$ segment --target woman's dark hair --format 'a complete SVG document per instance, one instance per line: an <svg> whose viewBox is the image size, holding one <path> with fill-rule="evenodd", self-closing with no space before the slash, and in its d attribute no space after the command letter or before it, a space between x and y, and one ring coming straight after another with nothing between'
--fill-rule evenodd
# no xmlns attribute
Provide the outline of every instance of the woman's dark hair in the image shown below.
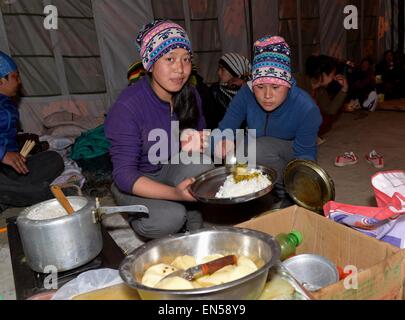
<svg viewBox="0 0 405 320"><path fill-rule="evenodd" d="M200 116L200 112L197 105L196 90L188 81L179 92L175 93L172 98L173 106L173 111L177 116L179 123L180 130L191 128L196 129L197 127Z"/></svg>
<svg viewBox="0 0 405 320"><path fill-rule="evenodd" d="M318 55L320 56L311 55L306 61L305 68L305 72L309 77L317 79L324 73L328 75L332 72L337 69L338 65L338 62L336 58L324 55Z"/></svg>

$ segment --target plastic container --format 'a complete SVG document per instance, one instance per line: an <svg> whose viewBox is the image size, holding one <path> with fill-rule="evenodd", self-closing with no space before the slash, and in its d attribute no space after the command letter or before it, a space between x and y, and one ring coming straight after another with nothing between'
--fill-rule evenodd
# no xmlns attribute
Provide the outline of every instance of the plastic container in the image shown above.
<svg viewBox="0 0 405 320"><path fill-rule="evenodd" d="M293 232L287 234L285 233L281 233L279 234L275 237L279 244L280 244L281 250L280 260L282 261L296 254L296 248L301 244L303 239L302 234L298 231L291 231Z"/></svg>

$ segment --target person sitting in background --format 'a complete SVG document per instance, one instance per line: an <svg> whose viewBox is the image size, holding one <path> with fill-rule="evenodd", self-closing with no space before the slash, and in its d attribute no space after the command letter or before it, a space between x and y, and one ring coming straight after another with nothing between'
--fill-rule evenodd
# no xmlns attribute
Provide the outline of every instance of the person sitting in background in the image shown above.
<svg viewBox="0 0 405 320"><path fill-rule="evenodd" d="M207 128L212 129L217 128L219 123L222 119L231 101L238 91L250 78L250 72L251 66L249 60L245 57L236 53L227 53L219 59L217 72L219 81L211 86L211 91L214 98L214 103L206 114Z"/></svg>
<svg viewBox="0 0 405 320"><path fill-rule="evenodd" d="M128 81L128 85L132 85L134 84L140 79L147 74L146 70L144 68L141 60L138 60L133 63L128 67L127 76Z"/></svg>
<svg viewBox="0 0 405 320"><path fill-rule="evenodd" d="M17 66L11 57L0 51L0 162L0 212L9 206L19 207L28 206L47 200L53 197L49 187L50 183L63 172L64 166L63 160L58 153L51 151L44 152L36 154L27 158L20 154L17 139L17 127L19 120L19 114L17 106L13 100L17 95L21 86L21 81Z"/></svg>
<svg viewBox="0 0 405 320"><path fill-rule="evenodd" d="M398 63L394 58L394 52L391 50L387 50L384 54L383 58L376 66L376 74L381 76L382 83L379 89L379 93L384 94L384 100L398 99L402 96L401 79L401 68Z"/></svg>
<svg viewBox="0 0 405 320"><path fill-rule="evenodd" d="M370 111L374 111L377 107L378 99L376 88L376 84L375 77L373 69L373 63L371 58L363 58L359 67L355 69L352 75L351 82L349 88L349 97L353 100L357 100L360 105L365 109Z"/></svg>
<svg viewBox="0 0 405 320"><path fill-rule="evenodd" d="M317 155L317 148L316 141L318 130L322 120L319 109L309 95L297 86L291 74L290 48L283 38L278 36L267 36L256 41L254 45L254 55L252 71L253 80L242 87L231 102L223 119L218 126L220 130L230 129L234 130L238 129L243 121L247 121L247 128L256 130L256 162L276 170L277 178L274 189L280 201L280 207L285 207L293 204L286 192L283 182L283 173L287 164L294 159L302 159L316 161ZM225 157L234 147L234 141L225 140L217 143L214 149L216 157Z"/></svg>
<svg viewBox="0 0 405 320"><path fill-rule="evenodd" d="M397 50L397 51L394 56L394 62L396 63L398 70L400 81L400 88L405 88L405 54L403 51ZM405 98L405 92L404 90L400 90L400 94L402 98Z"/></svg>
<svg viewBox="0 0 405 320"><path fill-rule="evenodd" d="M313 55L308 58L306 62L305 70L306 76L301 78L298 83L300 87L306 90L313 98L320 109L322 115L323 121L319 131L320 138L331 129L332 125L337 119L338 114L341 110L347 97L349 88L347 79L344 73L345 66L339 65L339 61L335 58L324 55L317 56Z"/></svg>

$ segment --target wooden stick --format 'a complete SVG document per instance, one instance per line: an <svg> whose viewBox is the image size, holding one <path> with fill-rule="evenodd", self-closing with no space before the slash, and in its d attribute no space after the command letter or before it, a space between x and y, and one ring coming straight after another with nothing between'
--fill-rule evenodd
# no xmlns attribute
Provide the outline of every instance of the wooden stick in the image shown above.
<svg viewBox="0 0 405 320"><path fill-rule="evenodd" d="M20 152L22 155L24 154L28 144L29 144L29 140L26 140Z"/></svg>
<svg viewBox="0 0 405 320"><path fill-rule="evenodd" d="M27 151L31 143L31 140L26 140L25 145L24 143L23 149L21 153L24 157L27 155Z"/></svg>
<svg viewBox="0 0 405 320"><path fill-rule="evenodd" d="M27 155L29 154L34 147L36 143L34 142L36 141L31 141L31 142L27 149L26 154Z"/></svg>
<svg viewBox="0 0 405 320"><path fill-rule="evenodd" d="M72 214L74 211L74 210L66 197L60 187L56 185L52 185L51 188L51 190L53 194L58 201L67 212L68 214Z"/></svg>
<svg viewBox="0 0 405 320"><path fill-rule="evenodd" d="M25 150L23 146L24 151L23 149L22 152L19 152L25 157L29 156L28 155L31 151L35 145L35 141L27 140L29 141L27 147L26 145Z"/></svg>

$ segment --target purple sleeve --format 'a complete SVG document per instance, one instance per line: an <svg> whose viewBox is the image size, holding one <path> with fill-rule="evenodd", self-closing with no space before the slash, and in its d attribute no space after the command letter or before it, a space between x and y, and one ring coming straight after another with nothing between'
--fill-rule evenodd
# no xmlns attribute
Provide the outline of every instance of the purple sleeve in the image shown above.
<svg viewBox="0 0 405 320"><path fill-rule="evenodd" d="M195 90L195 94L197 102L197 106L199 110L200 114L200 116L197 127L197 130L200 131L206 128L206 124L205 119L203 114L202 105L202 100L197 90Z"/></svg>
<svg viewBox="0 0 405 320"><path fill-rule="evenodd" d="M105 133L111 144L110 150L113 166L113 175L114 181L119 189L127 193L132 194L132 189L135 182L141 175L138 169L142 146L141 131L135 115L126 105L118 102L112 106L105 122Z"/></svg>

